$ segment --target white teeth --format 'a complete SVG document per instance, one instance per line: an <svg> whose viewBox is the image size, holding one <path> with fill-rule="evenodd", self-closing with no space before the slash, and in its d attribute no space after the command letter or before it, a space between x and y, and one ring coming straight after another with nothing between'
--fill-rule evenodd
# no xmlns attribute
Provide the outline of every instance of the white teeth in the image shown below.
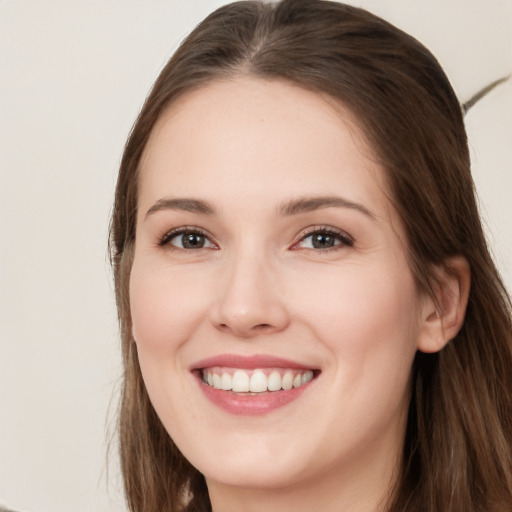
<svg viewBox="0 0 512 512"><path fill-rule="evenodd" d="M302 376L301 381L302 379L302 384L305 384L313 379L313 371L309 370L307 370Z"/></svg>
<svg viewBox="0 0 512 512"><path fill-rule="evenodd" d="M272 392L283 390L290 390L301 386L313 380L314 374L312 370L292 370L280 371L276 369L265 373L264 369L257 369L248 372L242 369L227 371L220 368L211 368L203 371L202 378L204 383L216 389L227 391L231 391L239 393L260 393L269 391Z"/></svg>
<svg viewBox="0 0 512 512"><path fill-rule="evenodd" d="M281 389L282 385L282 381L281 376L278 371L274 371L269 375L268 380L268 384L267 384L269 392L270 391L277 391Z"/></svg>
<svg viewBox="0 0 512 512"><path fill-rule="evenodd" d="M232 383L232 390L235 392L249 392L249 377L246 372L240 370L236 370L233 376Z"/></svg>
<svg viewBox="0 0 512 512"><path fill-rule="evenodd" d="M221 388L224 390L231 390L232 388L232 378L230 374L228 373L223 373L221 379Z"/></svg>
<svg viewBox="0 0 512 512"><path fill-rule="evenodd" d="M268 384L267 379L264 373L260 370L256 370L253 374L250 379L250 383L249 388L251 392L262 392L267 391Z"/></svg>
<svg viewBox="0 0 512 512"><path fill-rule="evenodd" d="M286 372L282 379L282 387L284 390L288 390L292 389L293 385L293 381L294 377L292 373L290 372Z"/></svg>

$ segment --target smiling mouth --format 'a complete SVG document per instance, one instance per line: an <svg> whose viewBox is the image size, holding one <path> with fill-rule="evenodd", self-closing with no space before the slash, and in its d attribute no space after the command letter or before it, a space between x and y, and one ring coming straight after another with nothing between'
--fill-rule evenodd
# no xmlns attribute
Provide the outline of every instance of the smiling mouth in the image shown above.
<svg viewBox="0 0 512 512"><path fill-rule="evenodd" d="M288 391L303 386L311 381L317 376L319 372L309 369L293 369L277 368L245 369L220 367L201 368L200 373L203 382L210 387L217 390L228 391L238 394L257 395L270 392Z"/></svg>
<svg viewBox="0 0 512 512"><path fill-rule="evenodd" d="M302 362L282 358L267 354L244 355L234 354L221 354L197 362L191 366L190 370L195 377L204 396L215 406L232 415L246 416L265 415L278 410L299 399L307 390L312 388L322 371Z"/></svg>

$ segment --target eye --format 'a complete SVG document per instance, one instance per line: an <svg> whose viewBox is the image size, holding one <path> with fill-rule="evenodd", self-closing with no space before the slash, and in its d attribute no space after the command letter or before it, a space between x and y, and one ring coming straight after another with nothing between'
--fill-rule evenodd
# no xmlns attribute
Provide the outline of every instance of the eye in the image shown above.
<svg viewBox="0 0 512 512"><path fill-rule="evenodd" d="M293 248L299 248L319 250L326 250L335 248L338 246L353 246L354 241L350 236L343 232L332 228L317 228L302 236L302 237L297 244L295 244Z"/></svg>
<svg viewBox="0 0 512 512"><path fill-rule="evenodd" d="M198 229L186 228L174 230L164 236L158 245L164 246L165 245L170 245L178 249L193 250L207 248L217 248L202 231Z"/></svg>

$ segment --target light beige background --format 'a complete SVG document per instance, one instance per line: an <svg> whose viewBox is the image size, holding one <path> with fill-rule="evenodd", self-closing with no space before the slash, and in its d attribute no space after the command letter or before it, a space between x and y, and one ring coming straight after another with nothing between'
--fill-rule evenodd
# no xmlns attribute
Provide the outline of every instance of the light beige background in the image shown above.
<svg viewBox="0 0 512 512"><path fill-rule="evenodd" d="M111 425L116 401L107 415L120 375L117 328L106 245L109 217L117 169L125 139L151 83L173 50L190 29L213 8L226 2L219 0L156 1L130 0L0 0L0 489L0 502L27 512L100 512L125 510L115 463L106 489L106 432ZM512 0L365 0L353 2L374 11L422 40L439 57L462 101L491 81L512 72ZM512 289L512 169L512 83L505 84L476 106L467 118L475 178L491 243L508 286Z"/></svg>

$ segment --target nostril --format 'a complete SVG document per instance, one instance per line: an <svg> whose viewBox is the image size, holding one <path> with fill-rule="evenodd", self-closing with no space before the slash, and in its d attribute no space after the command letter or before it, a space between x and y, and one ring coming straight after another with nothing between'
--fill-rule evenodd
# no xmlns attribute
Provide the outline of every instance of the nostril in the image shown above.
<svg viewBox="0 0 512 512"><path fill-rule="evenodd" d="M267 323L263 324L259 324L254 326L253 329L258 330L267 330L273 327L269 324L265 324Z"/></svg>
<svg viewBox="0 0 512 512"><path fill-rule="evenodd" d="M237 325L232 325L224 322L217 325L218 329L224 332L232 332L237 335L244 337L250 337L255 335L259 333L266 333L271 331L275 328L271 324L267 323L263 323L257 324L250 326L245 326L241 328Z"/></svg>

